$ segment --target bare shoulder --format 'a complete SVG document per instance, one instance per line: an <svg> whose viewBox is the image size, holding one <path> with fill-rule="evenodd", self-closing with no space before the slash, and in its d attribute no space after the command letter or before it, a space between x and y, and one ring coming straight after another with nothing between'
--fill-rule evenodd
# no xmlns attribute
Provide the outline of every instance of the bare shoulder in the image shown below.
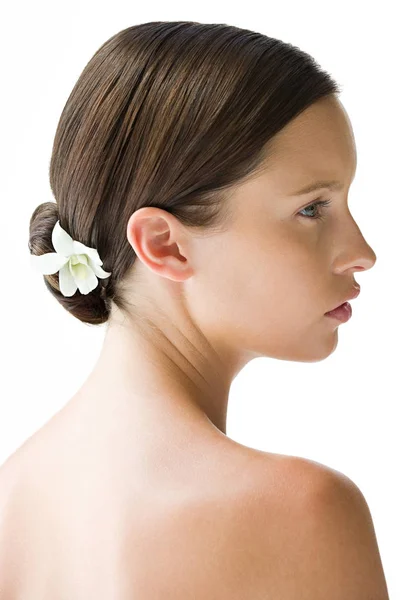
<svg viewBox="0 0 400 600"><path fill-rule="evenodd" d="M11 545L11 541L15 539L18 534L15 521L13 515L17 503L16 498L20 497L16 490L19 482L18 453L12 453L0 467L0 590L4 593L4 597L12 598L11 589L12 589L11 580L15 566L12 559Z"/></svg>
<svg viewBox="0 0 400 600"><path fill-rule="evenodd" d="M13 452L0 466L0 527L4 522L6 511L10 504L12 495L19 479L19 457L17 452Z"/></svg>
<svg viewBox="0 0 400 600"><path fill-rule="evenodd" d="M268 592L275 598L306 600L320 599L331 600L389 600L388 592L371 514L365 498L358 486L344 474L319 463L299 457L285 457L274 462L275 487L272 492L262 481L262 466L259 470L260 476L258 482L260 493L248 519L254 541L253 553L256 558L253 567L257 576L257 593L261 594Z"/></svg>

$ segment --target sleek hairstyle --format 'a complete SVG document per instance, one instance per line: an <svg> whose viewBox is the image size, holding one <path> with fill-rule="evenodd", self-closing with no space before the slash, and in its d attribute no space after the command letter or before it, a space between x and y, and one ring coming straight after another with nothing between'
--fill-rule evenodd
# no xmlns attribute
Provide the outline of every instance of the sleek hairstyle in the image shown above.
<svg viewBox="0 0 400 600"><path fill-rule="evenodd" d="M186 226L217 231L228 223L227 199L233 187L255 174L270 155L273 137L293 119L313 103L326 96L340 93L341 89L328 72L322 70L312 57L295 46L254 31L224 24L206 24L189 21L157 21L131 26L114 35L100 47L84 68L63 109L55 135L49 170L51 190L57 202L43 202L32 213L29 229L29 250L36 255L54 251L50 235L57 220L72 238L98 250L105 270L113 273L108 279L99 279L97 287L87 295L77 290L72 297L64 297L59 290L58 273L44 276L46 287L68 311L84 323L99 324L107 321L113 301L123 312L129 307L123 284L125 276L135 262L136 255L126 236L127 224L132 213L145 206L157 207L171 213Z"/></svg>

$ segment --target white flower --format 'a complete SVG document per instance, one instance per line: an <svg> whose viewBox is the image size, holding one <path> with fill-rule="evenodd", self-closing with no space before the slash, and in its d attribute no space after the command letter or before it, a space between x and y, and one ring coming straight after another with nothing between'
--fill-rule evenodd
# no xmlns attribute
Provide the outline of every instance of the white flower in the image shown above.
<svg viewBox="0 0 400 600"><path fill-rule="evenodd" d="M111 273L106 272L101 268L102 262L96 249L87 246L78 241L74 241L70 235L60 226L60 222L58 220L52 231L52 244L56 251L39 255L31 255L31 264L33 268L43 274L53 274L59 271L59 284L60 290L63 295L68 297L74 295L77 289L83 294L87 294L97 287L98 283L98 278L105 278L110 277Z"/></svg>

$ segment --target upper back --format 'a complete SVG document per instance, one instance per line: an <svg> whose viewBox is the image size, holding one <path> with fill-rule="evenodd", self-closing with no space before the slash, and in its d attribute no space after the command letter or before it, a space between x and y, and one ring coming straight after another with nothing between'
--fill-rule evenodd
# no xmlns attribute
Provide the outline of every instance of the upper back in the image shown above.
<svg viewBox="0 0 400 600"><path fill-rule="evenodd" d="M64 600L88 598L122 600L160 598L164 600L184 598L242 598L252 584L246 579L246 562L251 559L251 547L246 548L246 520L254 508L252 499L257 497L259 465L263 464L263 477L269 476L272 490L275 484L274 456L247 448L227 439L226 443L199 448L196 461L171 473L168 460L160 456L156 463L143 456L140 460L123 462L122 456L105 458L98 446L72 444L60 432L52 439L40 436L20 449L0 468L0 598L10 600Z"/></svg>
<svg viewBox="0 0 400 600"><path fill-rule="evenodd" d="M7 465L0 475L0 598L10 600L32 600L105 598L118 600L160 598L164 600L196 598L275 600L362 600L388 600L387 591L369 510L358 488L344 476L317 463L303 459L272 455L243 447L243 455L232 453L220 466L220 480L216 479L212 466L198 468L198 485L181 485L186 476L146 489L129 485L106 469L96 475L77 469L67 470L64 463L62 476L39 467L38 458L31 455L29 464L14 462L19 469ZM221 460L216 448L215 463ZM27 466L35 476L28 477Z"/></svg>

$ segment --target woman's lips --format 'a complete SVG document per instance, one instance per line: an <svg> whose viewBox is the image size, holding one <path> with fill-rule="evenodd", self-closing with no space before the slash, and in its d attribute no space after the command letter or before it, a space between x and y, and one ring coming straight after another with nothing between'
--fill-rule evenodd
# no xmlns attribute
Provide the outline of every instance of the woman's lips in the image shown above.
<svg viewBox="0 0 400 600"><path fill-rule="evenodd" d="M335 309L326 313L325 312L325 316L336 319L342 322L346 322L351 318L352 314L352 310L351 305L347 302L346 302L341 305Z"/></svg>

